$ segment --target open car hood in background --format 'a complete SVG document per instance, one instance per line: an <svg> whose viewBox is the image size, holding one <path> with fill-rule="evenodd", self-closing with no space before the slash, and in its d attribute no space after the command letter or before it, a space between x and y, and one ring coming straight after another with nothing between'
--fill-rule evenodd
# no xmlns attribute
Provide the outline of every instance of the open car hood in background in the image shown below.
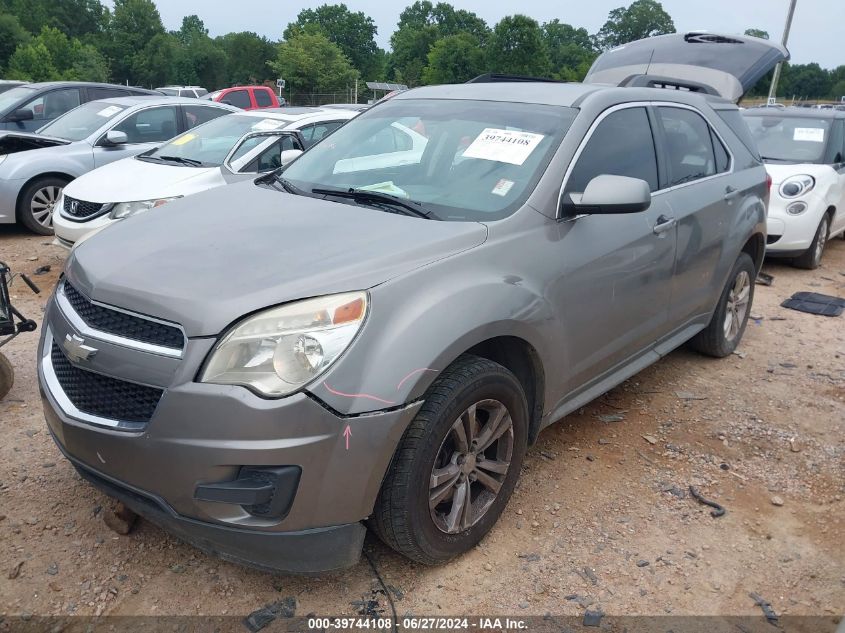
<svg viewBox="0 0 845 633"><path fill-rule="evenodd" d="M34 133L14 133L8 133L0 134L0 155L16 153L31 150L69 144L69 140L39 135Z"/></svg>
<svg viewBox="0 0 845 633"><path fill-rule="evenodd" d="M607 51L598 57L587 74L584 83L622 86L631 85L658 85L679 86L711 93L736 102L778 63L789 59L790 55L786 48L772 41L748 36L726 35L703 32L691 32L684 34L677 33L638 40Z"/></svg>

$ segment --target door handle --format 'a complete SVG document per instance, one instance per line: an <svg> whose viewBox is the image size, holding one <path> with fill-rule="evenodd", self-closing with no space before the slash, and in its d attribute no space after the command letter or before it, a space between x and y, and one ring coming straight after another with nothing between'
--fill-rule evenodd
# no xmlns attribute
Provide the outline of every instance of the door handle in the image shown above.
<svg viewBox="0 0 845 633"><path fill-rule="evenodd" d="M668 217L664 215L660 215L657 220L653 228L653 232L655 235L659 235L669 230L674 227L676 223L676 219L673 217Z"/></svg>
<svg viewBox="0 0 845 633"><path fill-rule="evenodd" d="M740 190L732 186L728 185L725 189L725 193L724 198L725 201L731 200L736 197L741 193Z"/></svg>

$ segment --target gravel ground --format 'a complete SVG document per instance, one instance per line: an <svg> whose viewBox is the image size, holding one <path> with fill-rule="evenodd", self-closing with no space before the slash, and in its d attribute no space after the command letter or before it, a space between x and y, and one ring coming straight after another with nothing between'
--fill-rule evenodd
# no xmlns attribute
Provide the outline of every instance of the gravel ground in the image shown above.
<svg viewBox="0 0 845 633"><path fill-rule="evenodd" d="M581 616L587 608L610 614L761 615L749 592L763 596L779 614L832 616L845 613L845 340L845 319L813 316L780 308L780 301L802 289L845 297L845 240L834 240L817 272L800 271L780 263L768 263L764 270L776 278L773 287L758 286L752 317L738 354L716 361L681 349L543 433L527 457L518 489L495 529L473 552L436 569L411 564L369 536L366 550L392 592L398 615L497 614ZM102 522L111 502L80 479L60 454L45 429L35 376L36 335L23 335L3 349L17 368L17 382L0 409L0 615L182 614L245 615L275 600L294 599L297 614L350 615L368 611L389 614L388 602L367 560L344 572L321 577L276 577L207 557L144 521L128 536L118 536ZM52 271L34 278L45 292L34 297L19 280L11 289L15 304L38 321L63 264L63 251L14 227L0 227L0 257L25 273L49 264ZM718 519L689 495L690 484L728 510Z"/></svg>

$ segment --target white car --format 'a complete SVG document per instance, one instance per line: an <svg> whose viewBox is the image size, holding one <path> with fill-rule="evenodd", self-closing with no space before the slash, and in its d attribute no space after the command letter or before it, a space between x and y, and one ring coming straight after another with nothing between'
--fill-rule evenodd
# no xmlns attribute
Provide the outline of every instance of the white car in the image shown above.
<svg viewBox="0 0 845 633"><path fill-rule="evenodd" d="M827 240L845 232L845 111L788 107L780 109L768 108L748 109L742 113L765 163L772 182L768 214L767 256L791 258L794 266L812 270L819 266Z"/></svg>
<svg viewBox="0 0 845 633"><path fill-rule="evenodd" d="M53 221L57 244L69 249L87 237L113 223L137 213L163 205L171 200L216 187L251 178L276 169L287 163L358 113L336 109L286 108L237 112L192 129L163 145L128 159L118 161L76 179L63 192Z"/></svg>

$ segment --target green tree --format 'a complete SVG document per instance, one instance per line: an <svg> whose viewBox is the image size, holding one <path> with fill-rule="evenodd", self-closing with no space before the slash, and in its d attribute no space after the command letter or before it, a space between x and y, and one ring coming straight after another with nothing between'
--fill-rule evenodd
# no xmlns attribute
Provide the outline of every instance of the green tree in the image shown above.
<svg viewBox="0 0 845 633"><path fill-rule="evenodd" d="M193 14L192 15L184 16L182 22L180 30L175 35L183 45L189 45L196 40L200 40L205 37L208 37L208 32L203 21L197 15Z"/></svg>
<svg viewBox="0 0 845 633"><path fill-rule="evenodd" d="M778 93L791 97L815 99L828 97L832 88L831 73L823 69L816 62L807 64L784 64L779 86Z"/></svg>
<svg viewBox="0 0 845 633"><path fill-rule="evenodd" d="M313 9L303 9L298 15L296 21L288 25L284 33L284 39L289 40L294 34L314 27L319 28L328 39L339 47L353 65L366 79L375 79L379 66L378 46L375 41L377 30L374 20L363 12L351 12L345 4L329 5L325 4Z"/></svg>
<svg viewBox="0 0 845 633"><path fill-rule="evenodd" d="M540 25L533 19L523 15L506 16L494 27L488 48L488 67L494 72L521 75L545 77L550 75L551 67L548 53Z"/></svg>
<svg viewBox="0 0 845 633"><path fill-rule="evenodd" d="M101 32L109 11L97 0L0 0L0 10L16 16L24 27L31 33L38 33L43 26L50 26L58 29L71 38L79 38L85 35Z"/></svg>
<svg viewBox="0 0 845 633"><path fill-rule="evenodd" d="M227 57L226 76L226 83L230 85L262 83L267 80L274 78L274 74L267 63L276 56L276 46L266 38L251 32L238 32L225 35L214 39L217 46L225 52Z"/></svg>
<svg viewBox="0 0 845 633"><path fill-rule="evenodd" d="M30 37L29 33L24 28L16 16L9 14L4 14L0 13L0 73L5 68L10 58L18 47L25 44L29 41Z"/></svg>
<svg viewBox="0 0 845 633"><path fill-rule="evenodd" d="M8 78L34 82L48 81L57 79L59 74L53 63L50 52L42 41L37 40L28 44L19 46L10 59L7 71Z"/></svg>
<svg viewBox="0 0 845 633"><path fill-rule="evenodd" d="M749 28L744 31L744 35L754 37L765 39L769 40L769 34L767 31L755 28Z"/></svg>
<svg viewBox="0 0 845 633"><path fill-rule="evenodd" d="M459 33L441 38L432 47L428 54L427 65L423 72L423 79L426 84L462 83L485 72L485 60L483 51L478 40L472 35L468 33Z"/></svg>
<svg viewBox="0 0 845 633"><path fill-rule="evenodd" d="M590 34L583 28L575 28L556 19L543 25L543 35L549 55L552 72L556 78L569 81L581 81L597 55Z"/></svg>
<svg viewBox="0 0 845 633"><path fill-rule="evenodd" d="M636 40L663 34L676 32L672 18L663 8L662 4L655 0L636 0L628 8L622 7L612 10L609 14L608 19L596 35L596 42L599 48L604 50Z"/></svg>
<svg viewBox="0 0 845 633"><path fill-rule="evenodd" d="M138 82L132 75L132 69L138 65L149 66L144 60L136 57L142 56L147 45L155 36L165 33L159 12L152 0L114 0L114 9L100 48L111 64L111 76L118 84L129 80L131 84Z"/></svg>
<svg viewBox="0 0 845 633"><path fill-rule="evenodd" d="M63 74L64 79L78 81L107 82L109 77L109 70L108 63L102 55L93 45L83 44L75 38L72 42L72 62L69 68Z"/></svg>
<svg viewBox="0 0 845 633"><path fill-rule="evenodd" d="M183 53L177 37L169 33L160 33L152 38L138 55L134 56L131 70L131 74L137 84L149 87L155 87L171 84L177 82L177 63Z"/></svg>
<svg viewBox="0 0 845 633"><path fill-rule="evenodd" d="M276 60L270 63L271 68L281 77L285 78L292 90L298 93L326 93L344 90L357 80L357 73L341 49L320 32L300 32L279 45Z"/></svg>

